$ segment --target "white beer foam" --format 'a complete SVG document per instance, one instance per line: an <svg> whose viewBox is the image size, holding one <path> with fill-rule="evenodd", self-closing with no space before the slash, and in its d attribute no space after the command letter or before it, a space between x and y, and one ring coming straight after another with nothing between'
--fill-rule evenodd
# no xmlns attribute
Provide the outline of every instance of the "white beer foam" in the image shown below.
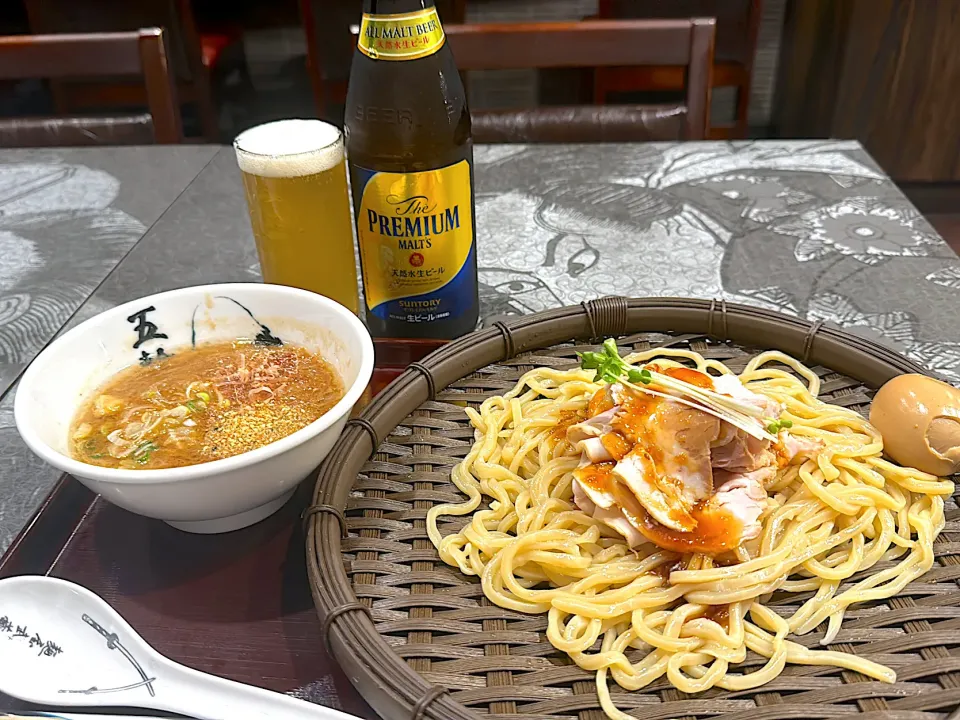
<svg viewBox="0 0 960 720"><path fill-rule="evenodd" d="M343 142L338 128L319 120L299 119L287 119L260 125L242 132L234 141L240 170L250 174L266 177L296 177L320 173L334 167L342 161L344 156Z"/></svg>

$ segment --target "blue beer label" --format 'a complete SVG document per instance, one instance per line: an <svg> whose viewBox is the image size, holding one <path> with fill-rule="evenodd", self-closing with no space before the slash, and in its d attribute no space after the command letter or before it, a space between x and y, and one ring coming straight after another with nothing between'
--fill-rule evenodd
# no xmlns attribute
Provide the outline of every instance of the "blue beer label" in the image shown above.
<svg viewBox="0 0 960 720"><path fill-rule="evenodd" d="M367 311L383 320L422 323L453 319L472 306L477 295L476 262L470 165L467 159L443 168L415 173L378 172L355 166L351 175L356 199L356 223Z"/></svg>

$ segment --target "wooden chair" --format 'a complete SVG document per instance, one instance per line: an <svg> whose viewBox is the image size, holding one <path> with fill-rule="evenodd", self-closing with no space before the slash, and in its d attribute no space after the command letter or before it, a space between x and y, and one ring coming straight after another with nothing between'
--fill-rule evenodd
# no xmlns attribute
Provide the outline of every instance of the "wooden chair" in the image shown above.
<svg viewBox="0 0 960 720"><path fill-rule="evenodd" d="M0 37L0 79L63 78L132 75L142 76L149 112L135 115L62 118L21 118L0 120L0 147L21 146L52 146L161 143L170 144L182 142L182 129L176 90L170 71L164 32L157 27L133 32L93 34L23 35Z"/></svg>
<svg viewBox="0 0 960 720"><path fill-rule="evenodd" d="M355 43L351 37L351 24L359 23L362 13L362 0L300 0L301 19L304 27L307 50L307 68L313 91L318 118L341 123L343 118L336 115L336 108L345 103L349 75Z"/></svg>
<svg viewBox="0 0 960 720"><path fill-rule="evenodd" d="M211 85L210 72L218 57L218 50L222 50L222 38L202 35L197 28L191 0L135 0L124 2L116 0L24 0L31 32L37 34L109 32L129 32L144 27L162 27L165 32L170 69L176 83L180 102L194 106L199 124L198 133L207 142L219 142L219 120ZM104 76L95 83L77 80L52 82L51 88L58 114L70 115L79 112L112 112L114 108L142 107L147 103L142 85L128 82L123 78Z"/></svg>
<svg viewBox="0 0 960 720"><path fill-rule="evenodd" d="M342 123L342 118L335 117L335 109L345 103L348 77L355 43L351 37L351 26L359 23L362 12L362 0L299 0L302 23L305 30L307 49L307 66L315 97L318 117ZM446 24L459 24L465 22L466 10L466 0L438 0L436 4L442 22Z"/></svg>
<svg viewBox="0 0 960 720"><path fill-rule="evenodd" d="M747 137L751 82L763 7L763 0L673 0L666 2L659 0L599 0L598 15L600 19L650 18L680 18L698 14L715 15L717 22L716 57L713 70L713 87L734 87L737 94L734 125L711 126L708 136L717 139L742 138ZM597 68L593 74L594 103L602 105L606 103L612 93L626 93L642 91L677 91L683 89L684 69L664 63L644 68L626 67Z"/></svg>
<svg viewBox="0 0 960 720"><path fill-rule="evenodd" d="M703 139L708 128L715 27L714 19L588 21L572 22L464 24L445 27L459 70L572 68L672 64L687 66L686 98L684 103L661 105L546 107L514 111L486 111L474 113L474 136L477 142L571 142Z"/></svg>
<svg viewBox="0 0 960 720"><path fill-rule="evenodd" d="M468 24L445 26L446 35L460 71L480 70L604 67L661 64L686 66L686 97L684 103L654 105L547 107L508 111L484 111L472 113L474 139L478 142L622 142L651 140L704 139L708 126L716 22L711 18L682 20L585 21L579 22Z"/></svg>

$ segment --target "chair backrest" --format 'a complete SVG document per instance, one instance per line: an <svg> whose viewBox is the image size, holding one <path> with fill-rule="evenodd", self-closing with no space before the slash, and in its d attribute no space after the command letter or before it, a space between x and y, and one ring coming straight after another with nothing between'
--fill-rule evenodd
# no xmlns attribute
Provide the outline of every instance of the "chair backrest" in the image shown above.
<svg viewBox="0 0 960 720"><path fill-rule="evenodd" d="M123 75L143 76L150 116L126 116L119 118L73 118L58 123L58 119L15 119L0 123L0 137L10 138L14 133L23 136L33 144L106 144L118 140L135 141L136 129L152 128L152 139L159 143L179 143L182 139L181 119L163 31L157 27L132 32L48 35L21 35L0 37L0 79L46 79L112 77ZM37 142L44 137L48 142Z"/></svg>
<svg viewBox="0 0 960 720"><path fill-rule="evenodd" d="M751 60L753 47L762 9L762 0L668 0L600 0L598 17L610 19L621 19L684 18L704 16L713 17L717 20L716 51L718 60L734 60L745 63Z"/></svg>
<svg viewBox="0 0 960 720"><path fill-rule="evenodd" d="M588 20L575 22L519 23L496 23L447 25L444 29L460 71L510 69L587 68L623 66L674 65L687 67L685 103L675 106L658 106L651 108L654 115L683 118L684 138L703 139L708 126L716 23L712 17L673 20ZM593 108L586 116L593 122L602 122L605 115L612 117L625 113L623 109ZM550 108L544 108L543 117L571 118L570 110L565 116ZM502 123L503 113L491 113L490 117ZM536 122L534 115L527 114L526 123ZM484 113L477 118L482 129ZM631 106L639 112L645 106ZM643 121L635 114L632 119Z"/></svg>
<svg viewBox="0 0 960 720"><path fill-rule="evenodd" d="M363 0L299 0L301 16L306 36L307 54L307 63L318 111L321 118L327 119L332 107L341 104L345 100L347 78L349 74L355 43L351 35L351 26L360 22L363 8ZM437 0L437 7L442 23L463 23L466 16L466 0ZM50 0L26 0L40 4ZM69 0L54 0L59 3Z"/></svg>
<svg viewBox="0 0 960 720"><path fill-rule="evenodd" d="M351 37L351 24L360 21L363 5L361 0L300 0L301 17L304 27L307 50L307 64L320 117L325 119L329 106L339 104L344 99L355 43Z"/></svg>
<svg viewBox="0 0 960 720"><path fill-rule="evenodd" d="M114 0L24 0L31 32L37 34L129 32L145 27L159 27L164 29L169 60L175 79L191 82L203 66L199 38L190 0L135 0L131 2L118 2Z"/></svg>
<svg viewBox="0 0 960 720"><path fill-rule="evenodd" d="M472 112L475 140L479 142L574 142L703 139L708 131L716 24L713 18L648 20L591 20L568 22L453 24L443 26L460 71L483 70L616 67L628 66L671 65L687 67L685 102L676 104L549 108ZM355 37L359 27L351 26L351 31Z"/></svg>

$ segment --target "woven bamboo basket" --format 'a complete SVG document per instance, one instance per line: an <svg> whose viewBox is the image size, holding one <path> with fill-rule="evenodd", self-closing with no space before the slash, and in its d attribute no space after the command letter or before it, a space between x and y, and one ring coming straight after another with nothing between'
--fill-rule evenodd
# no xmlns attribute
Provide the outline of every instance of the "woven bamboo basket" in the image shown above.
<svg viewBox="0 0 960 720"><path fill-rule="evenodd" d="M425 515L432 505L462 498L449 473L471 447L474 435L462 407L511 388L523 372L537 365L572 367L576 351L591 348L604 337L616 336L622 348L687 347L739 371L756 352L777 348L812 365L823 379L822 399L866 413L874 390L894 375L924 370L889 348L839 330L764 310L715 301L609 298L512 320L459 339L409 367L345 431L319 471L313 504L306 512L308 574L328 648L369 704L386 720L478 720L483 715L504 720L603 719L592 674L579 669L546 641L546 616L526 615L498 608L485 600L478 582L441 562L425 531ZM949 502L946 528L937 541L937 565L898 597L851 608L833 649L854 652L895 668L898 682L886 685L838 668L789 666L778 679L754 691L730 692L716 689L695 695L680 693L663 678L639 692L625 693L611 683L616 706L640 718L829 718L852 715L900 720L927 720L960 717L960 514ZM811 645L816 639L793 638Z"/></svg>

